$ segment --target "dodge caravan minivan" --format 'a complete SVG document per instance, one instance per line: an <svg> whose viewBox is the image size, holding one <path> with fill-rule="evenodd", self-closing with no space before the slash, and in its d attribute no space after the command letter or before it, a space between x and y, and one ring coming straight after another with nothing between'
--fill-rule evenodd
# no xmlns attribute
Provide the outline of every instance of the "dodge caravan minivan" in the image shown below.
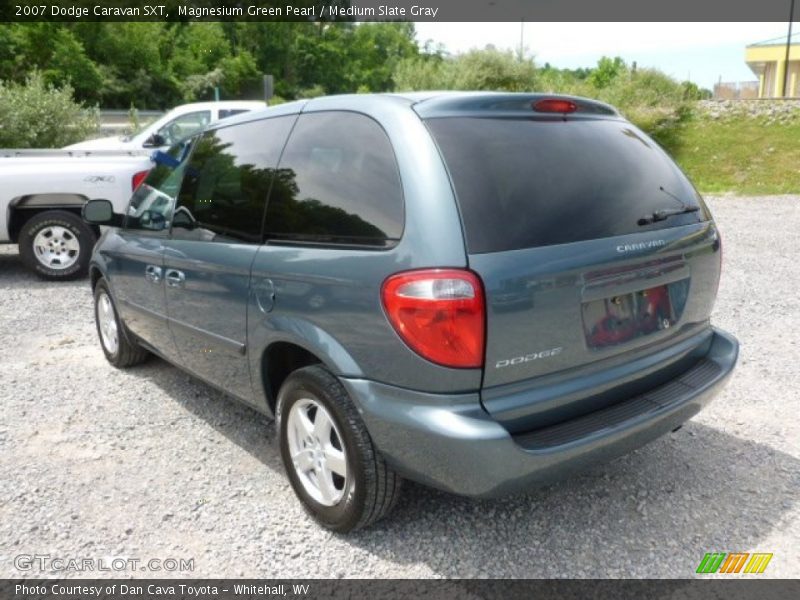
<svg viewBox="0 0 800 600"><path fill-rule="evenodd" d="M709 324L720 276L721 238L707 207L686 177L655 142L607 105L581 98L521 93L430 93L323 97L283 105L221 121L166 153L135 192L125 215L112 214L111 204L98 198L85 205L84 218L107 229L95 248L90 268L98 333L105 356L116 367L130 367L154 353L277 420L281 455L292 487L310 514L326 527L343 533L373 523L392 508L405 478L458 494L482 498L515 492L625 453L677 428L710 401L730 375L737 358L738 341Z"/></svg>

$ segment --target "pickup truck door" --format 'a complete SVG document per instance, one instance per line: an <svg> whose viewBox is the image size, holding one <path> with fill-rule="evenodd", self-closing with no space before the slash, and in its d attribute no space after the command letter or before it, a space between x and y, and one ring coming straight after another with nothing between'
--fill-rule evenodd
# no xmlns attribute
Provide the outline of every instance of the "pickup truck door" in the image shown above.
<svg viewBox="0 0 800 600"><path fill-rule="evenodd" d="M285 116L210 130L197 139L178 198L170 238L165 241L164 276L169 321L184 367L243 400L252 403L254 398L247 352L247 310L250 299L250 273L253 261L261 243L261 229L266 200L281 150L296 116Z"/></svg>

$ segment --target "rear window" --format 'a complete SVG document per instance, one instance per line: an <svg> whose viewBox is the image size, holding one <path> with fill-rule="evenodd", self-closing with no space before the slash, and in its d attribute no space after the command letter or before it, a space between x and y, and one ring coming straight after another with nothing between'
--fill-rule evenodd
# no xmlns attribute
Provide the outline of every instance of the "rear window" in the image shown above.
<svg viewBox="0 0 800 600"><path fill-rule="evenodd" d="M695 189L658 145L630 123L614 120L551 120L449 117L429 119L427 124L439 147L450 173L460 207L469 253L493 252L582 241L695 223L708 218ZM701 207L698 212L683 214L645 225L637 224L640 219L660 209L679 209L684 206Z"/></svg>

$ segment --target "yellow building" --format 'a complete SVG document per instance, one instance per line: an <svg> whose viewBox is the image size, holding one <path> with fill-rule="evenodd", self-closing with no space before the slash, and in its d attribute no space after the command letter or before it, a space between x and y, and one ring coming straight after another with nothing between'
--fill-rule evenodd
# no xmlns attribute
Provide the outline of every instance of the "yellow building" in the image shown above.
<svg viewBox="0 0 800 600"><path fill-rule="evenodd" d="M746 61L749 67L759 77L759 98L783 97L783 91L784 71L786 67L786 36L784 36L746 46ZM800 32L792 34L788 67L788 76L786 84L786 97L800 97Z"/></svg>

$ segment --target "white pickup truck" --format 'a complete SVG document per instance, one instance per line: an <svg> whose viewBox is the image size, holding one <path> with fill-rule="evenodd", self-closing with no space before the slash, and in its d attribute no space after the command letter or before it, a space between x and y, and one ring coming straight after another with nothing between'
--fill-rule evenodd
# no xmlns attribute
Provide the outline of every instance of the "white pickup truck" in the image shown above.
<svg viewBox="0 0 800 600"><path fill-rule="evenodd" d="M157 120L132 136L122 137L109 137L89 140L71 145L64 148L71 150L129 150L140 151L147 149L166 148L202 129L210 123L242 113L266 108L267 104L263 101L217 101L186 104L174 108Z"/></svg>
<svg viewBox="0 0 800 600"><path fill-rule="evenodd" d="M53 280L73 279L85 275L93 246L99 234L98 229L85 223L81 217L81 207L91 198L105 198L112 202L116 212L124 213L133 190L144 178L152 165L149 152L42 150L0 150L0 243L17 243L23 263L42 278Z"/></svg>

